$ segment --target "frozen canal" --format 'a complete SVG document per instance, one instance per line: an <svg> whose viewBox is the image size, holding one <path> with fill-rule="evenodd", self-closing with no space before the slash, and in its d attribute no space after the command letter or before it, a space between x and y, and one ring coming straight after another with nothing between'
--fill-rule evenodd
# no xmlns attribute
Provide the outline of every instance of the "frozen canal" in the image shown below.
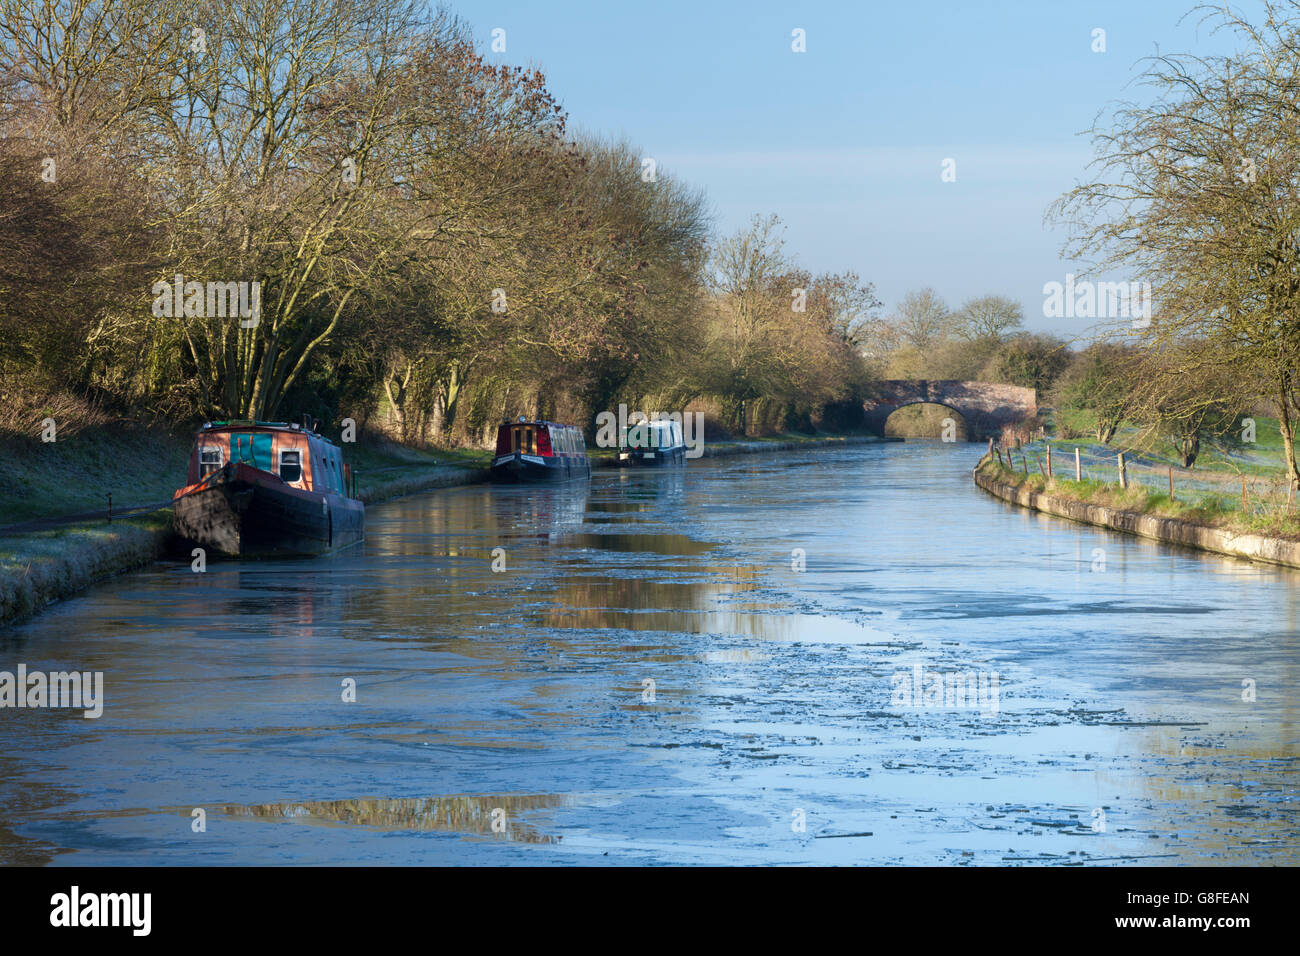
<svg viewBox="0 0 1300 956"><path fill-rule="evenodd" d="M596 471L589 487L562 489L467 487L371 506L364 546L318 562L170 564L118 578L0 635L0 669L103 671L104 714L94 721L67 710L0 709L0 862L104 864L593 863L1219 864L1300 862L1300 637L1300 575L1180 550L1014 509L979 492L969 478L981 446L917 442L692 462L684 473Z"/></svg>

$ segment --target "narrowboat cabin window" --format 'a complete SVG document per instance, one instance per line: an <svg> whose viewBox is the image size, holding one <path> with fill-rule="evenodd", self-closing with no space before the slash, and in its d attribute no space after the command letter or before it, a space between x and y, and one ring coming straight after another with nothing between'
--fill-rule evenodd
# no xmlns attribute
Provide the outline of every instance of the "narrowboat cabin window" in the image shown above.
<svg viewBox="0 0 1300 956"><path fill-rule="evenodd" d="M517 426L512 429L512 452L519 452L529 455L536 455L536 440L534 428L530 426Z"/></svg>
<svg viewBox="0 0 1300 956"><path fill-rule="evenodd" d="M290 484L298 482L302 479L302 472L300 452L296 450L280 451L280 460L279 475L282 480Z"/></svg>
<svg viewBox="0 0 1300 956"><path fill-rule="evenodd" d="M201 479L218 470L222 467L222 450L218 447L210 446L200 448L200 479Z"/></svg>

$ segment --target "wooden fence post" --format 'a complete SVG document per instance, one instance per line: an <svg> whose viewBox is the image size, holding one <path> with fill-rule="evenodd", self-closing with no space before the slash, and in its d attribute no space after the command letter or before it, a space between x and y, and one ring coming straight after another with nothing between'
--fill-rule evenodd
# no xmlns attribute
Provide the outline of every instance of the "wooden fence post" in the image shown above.
<svg viewBox="0 0 1300 956"><path fill-rule="evenodd" d="M1172 472L1172 466L1168 466L1169 490L1169 496L1171 501L1175 500L1174 486Z"/></svg>
<svg viewBox="0 0 1300 956"><path fill-rule="evenodd" d="M1126 467L1123 452L1118 452L1118 459L1119 484L1122 489L1127 489L1128 486L1126 472Z"/></svg>
<svg viewBox="0 0 1300 956"><path fill-rule="evenodd" d="M1075 469L1076 481L1081 481L1082 478L1081 473L1081 467L1080 450L1076 447L1074 451L1075 463Z"/></svg>

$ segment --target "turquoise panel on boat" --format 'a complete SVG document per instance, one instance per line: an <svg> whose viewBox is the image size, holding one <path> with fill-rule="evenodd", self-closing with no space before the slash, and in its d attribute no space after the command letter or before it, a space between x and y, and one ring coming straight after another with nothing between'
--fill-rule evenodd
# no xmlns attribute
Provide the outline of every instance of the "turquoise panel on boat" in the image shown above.
<svg viewBox="0 0 1300 956"><path fill-rule="evenodd" d="M274 471L272 448L274 436L269 433L237 433L231 435L231 461L242 461L265 471Z"/></svg>

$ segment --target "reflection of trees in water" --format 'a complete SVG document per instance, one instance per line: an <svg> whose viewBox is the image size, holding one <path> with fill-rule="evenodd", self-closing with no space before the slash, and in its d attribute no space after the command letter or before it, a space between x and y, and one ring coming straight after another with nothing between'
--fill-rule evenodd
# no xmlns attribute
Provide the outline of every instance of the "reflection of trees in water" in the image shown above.
<svg viewBox="0 0 1300 956"><path fill-rule="evenodd" d="M480 549L484 540L502 541L511 537L542 537L579 530L584 519L589 493L585 483L574 482L561 486L529 485L477 486L436 501L420 496L389 504L385 517L395 518L391 528L386 526L383 542L386 551L399 554L428 554L431 545L426 536L446 537L445 544L452 548L462 543Z"/></svg>
<svg viewBox="0 0 1300 956"><path fill-rule="evenodd" d="M520 818L520 814L540 809L574 805L574 798L565 795L539 794L538 795L450 796L424 798L364 798L341 800L225 806L221 809L227 816L268 820L291 820L356 825L398 830L430 830L493 835L524 843L558 843L561 837L541 833ZM505 810L505 832L497 834L492 831L492 811L498 808Z"/></svg>
<svg viewBox="0 0 1300 956"><path fill-rule="evenodd" d="M51 862L57 854L72 852L47 841L19 835L10 827L27 822L31 815L70 804L74 798L73 794L56 786L32 787L22 773L24 760L18 755L0 753L0 866L43 866ZM30 725L24 721L7 723L7 730L16 730L15 739L32 739L36 734L36 716L49 714L37 709L10 711L9 715L33 715Z"/></svg>
<svg viewBox="0 0 1300 956"><path fill-rule="evenodd" d="M537 611L537 623L558 635L564 630L599 631L615 628L630 631L679 631L683 633L730 633L763 639L786 639L797 636L803 623L790 619L783 605L747 597L750 592L762 592L763 574L756 565L698 567L699 580L669 580L611 576L568 576L554 589L555 605ZM785 610L787 614L763 613L772 610Z"/></svg>
<svg viewBox="0 0 1300 956"><path fill-rule="evenodd" d="M695 631L702 613L736 620L735 632L750 633L754 628L740 621L752 615L731 613L722 606L723 600L761 587L761 571L755 566L706 566L692 569L693 580L667 580L636 576L567 576L557 583L554 595L556 605L539 614L539 623L548 627L581 628L610 628ZM656 612L643 615L641 620L627 612Z"/></svg>
<svg viewBox="0 0 1300 956"><path fill-rule="evenodd" d="M1297 755L1283 744L1284 729L1275 748L1265 743L1248 744L1238 739L1230 751L1210 743L1187 742L1182 733L1174 735L1152 728L1142 729L1135 752L1164 759L1162 768L1153 768L1136 778L1148 803L1162 812L1175 805L1183 808L1179 822L1168 824L1185 846L1169 847L1190 860L1205 862L1208 853L1236 860L1250 857L1252 844L1257 844L1271 862L1281 862L1276 853L1279 846L1289 847L1289 860L1295 861L1300 850L1300 806L1292 798ZM1138 809L1140 828L1154 826ZM1198 768L1189 776L1179 776L1190 768Z"/></svg>

